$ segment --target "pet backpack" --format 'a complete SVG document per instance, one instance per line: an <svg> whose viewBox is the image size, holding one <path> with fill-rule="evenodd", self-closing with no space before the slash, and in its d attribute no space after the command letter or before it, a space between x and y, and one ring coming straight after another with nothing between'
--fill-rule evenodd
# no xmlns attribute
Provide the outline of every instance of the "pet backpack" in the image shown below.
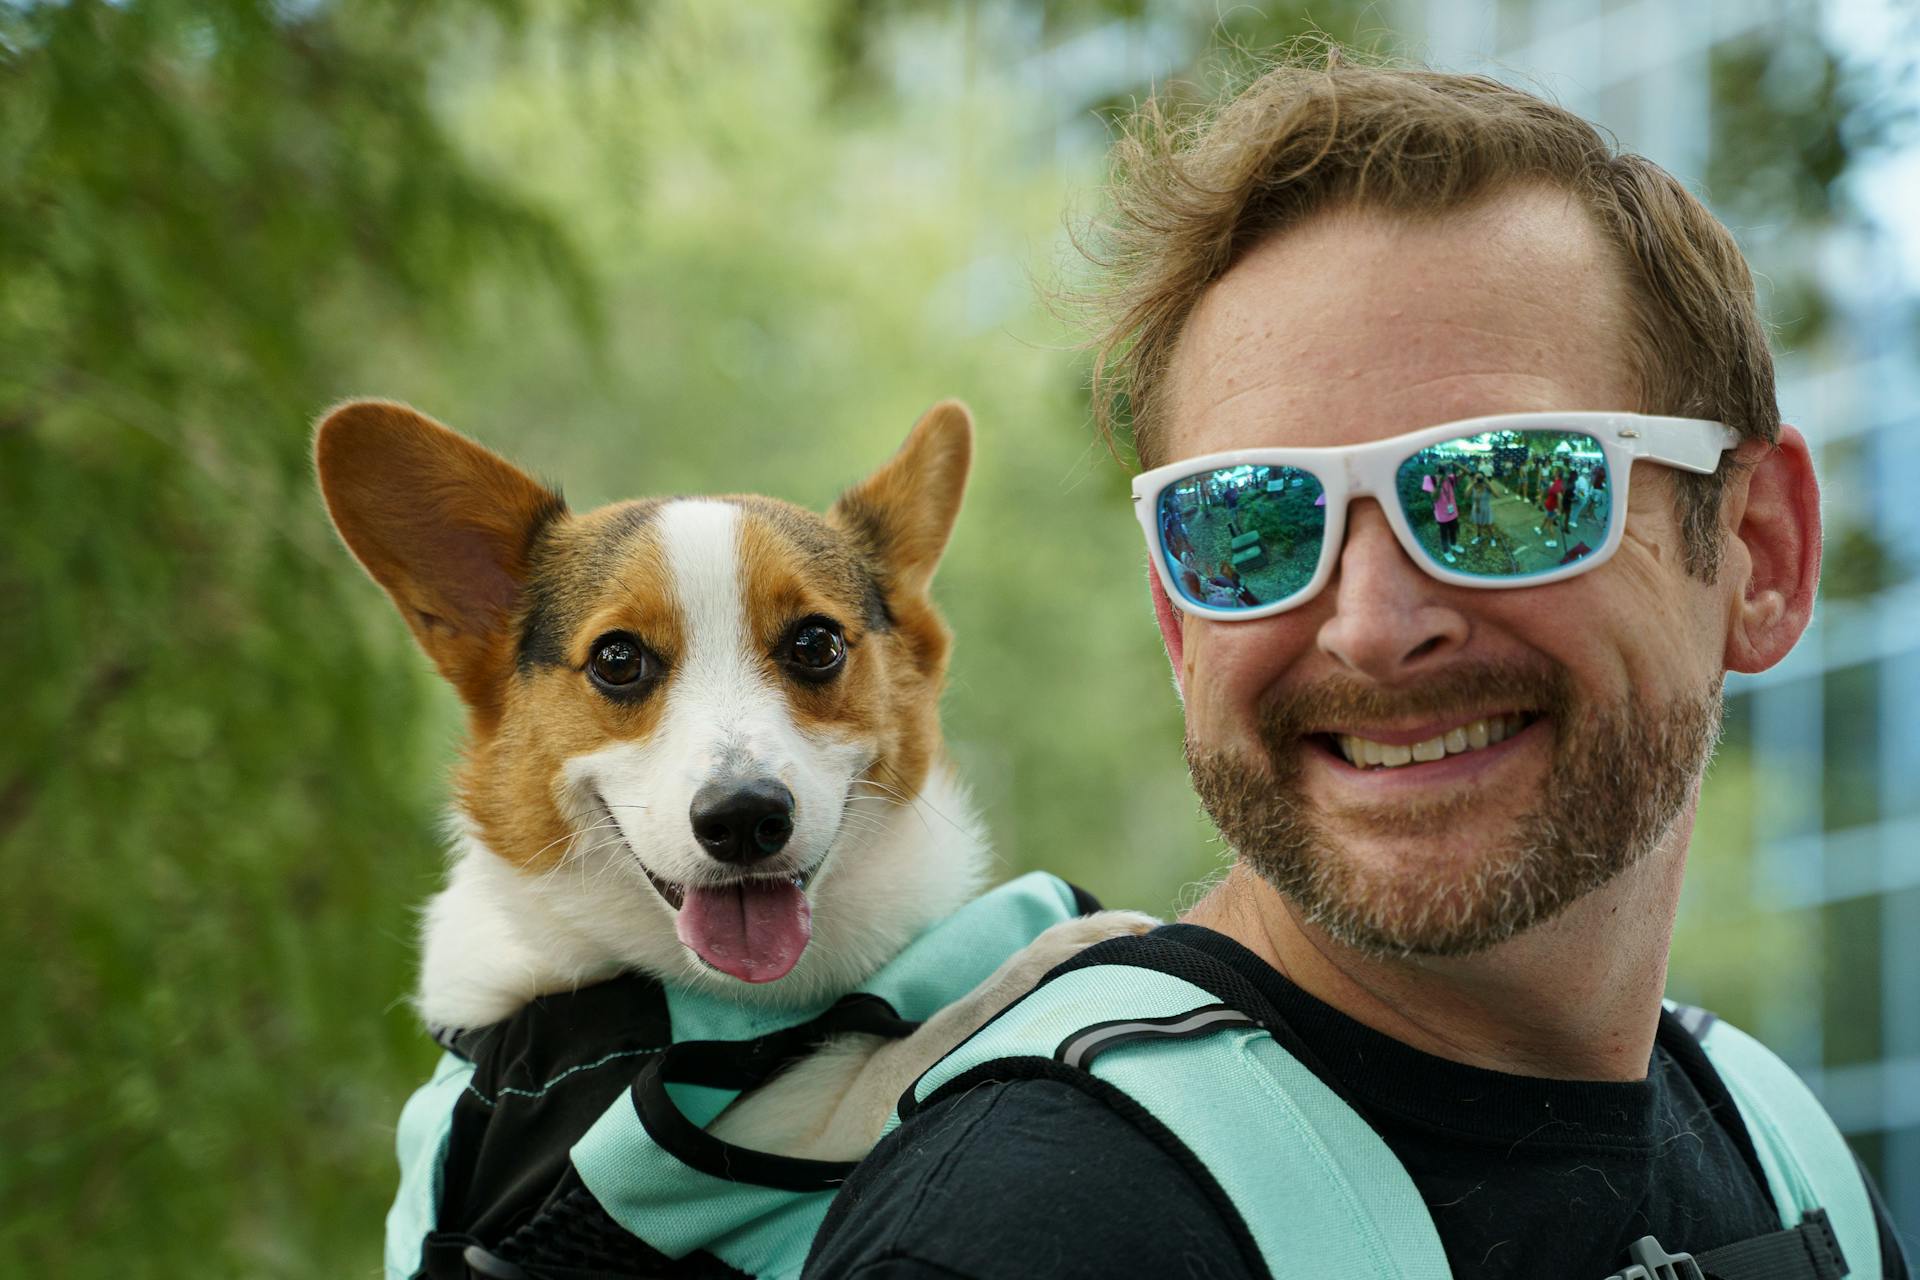
<svg viewBox="0 0 1920 1280"><path fill-rule="evenodd" d="M1359 1280L1447 1280L1451 1273L1433 1222L1408 1173L1365 1121L1255 1021L1204 985L1142 964L1100 962L1122 944L1104 943L1061 968L930 1069L905 1095L891 1126L936 1100L988 1081L1041 1076L1075 1084L1112 1104L1115 1091L1185 1148L1211 1177L1252 1265L1276 1277L1307 1276ZM1784 1230L1697 1255L1669 1254L1650 1235L1632 1245L1630 1265L1604 1280L1753 1280L1875 1280L1882 1274L1877 1223L1864 1182L1840 1133L1801 1080L1762 1044L1703 1010L1669 1005L1699 1042L1733 1098L1753 1140Z"/></svg>
<svg viewBox="0 0 1920 1280"><path fill-rule="evenodd" d="M855 1032L904 1037L937 1010L965 995L1047 927L1099 907L1087 894L1050 875L1034 872L990 891L924 932L853 994L810 1008L773 1010L627 975L572 992L538 998L512 1017L493 1026L436 1035L447 1050L433 1076L405 1105L397 1132L402 1181L386 1224L386 1280L488 1277L517 1280L597 1280L622 1276L789 1277L798 1276L814 1234L852 1164L781 1157L726 1144L703 1130L730 1102L833 1035Z"/></svg>

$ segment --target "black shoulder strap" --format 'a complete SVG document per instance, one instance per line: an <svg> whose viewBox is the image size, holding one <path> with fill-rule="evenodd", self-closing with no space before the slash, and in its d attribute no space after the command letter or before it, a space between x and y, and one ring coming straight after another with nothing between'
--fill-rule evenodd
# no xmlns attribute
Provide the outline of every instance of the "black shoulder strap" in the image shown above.
<svg viewBox="0 0 1920 1280"><path fill-rule="evenodd" d="M1807 1211L1799 1225L1696 1254L1669 1254L1653 1236L1644 1237L1629 1248L1629 1265L1607 1280L1840 1280L1851 1272L1825 1209ZM1718 1021L1716 1014L1696 1006L1674 1004L1666 1011L1693 1041L1687 1047L1698 1062L1688 1062L1683 1054L1680 1063L1700 1086L1702 1071L1711 1078L1715 1093L1725 1094L1725 1087L1700 1044ZM1729 1096L1715 1110L1750 1163L1763 1189L1767 1185L1737 1107Z"/></svg>
<svg viewBox="0 0 1920 1280"><path fill-rule="evenodd" d="M1644 1237L1629 1247L1629 1265L1606 1280L1840 1280L1851 1273L1824 1210L1809 1211L1797 1227L1763 1235L1696 1255L1687 1253L1669 1254L1652 1235Z"/></svg>
<svg viewBox="0 0 1920 1280"><path fill-rule="evenodd" d="M1824 1209L1809 1211L1797 1227L1743 1241L1698 1255L1698 1260L1708 1280L1838 1280L1851 1272ZM1859 1280L1874 1280L1878 1278L1863 1277Z"/></svg>

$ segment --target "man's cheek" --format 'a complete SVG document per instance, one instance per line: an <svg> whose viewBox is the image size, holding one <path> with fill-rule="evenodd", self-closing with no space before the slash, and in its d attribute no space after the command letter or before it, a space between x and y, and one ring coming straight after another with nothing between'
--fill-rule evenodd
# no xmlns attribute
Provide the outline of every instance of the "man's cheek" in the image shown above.
<svg viewBox="0 0 1920 1280"><path fill-rule="evenodd" d="M1637 535L1629 529L1615 558L1603 568L1609 612L1621 620L1621 645L1631 659L1657 656L1663 666L1693 673L1704 662L1717 661L1724 647L1724 610L1716 588L1686 573L1678 553L1677 532L1658 531L1651 537Z"/></svg>
<svg viewBox="0 0 1920 1280"><path fill-rule="evenodd" d="M1669 563L1671 545L1678 532L1663 529L1654 531L1651 537L1638 531L1631 525L1623 534L1620 548L1613 561L1629 572L1644 576L1668 574L1671 567ZM1678 556L1674 555L1671 559L1677 563Z"/></svg>
<svg viewBox="0 0 1920 1280"><path fill-rule="evenodd" d="M1669 626L1690 616L1686 606L1688 580L1681 563L1676 531L1655 530L1651 536L1638 535L1629 527L1614 558L1602 571L1612 580L1606 583L1610 593L1636 620L1636 628L1652 635L1656 626Z"/></svg>
<svg viewBox="0 0 1920 1280"><path fill-rule="evenodd" d="M1189 735L1212 747L1224 747L1249 735L1258 686L1253 674L1235 663L1232 648L1214 645L1202 640L1185 648L1185 705Z"/></svg>

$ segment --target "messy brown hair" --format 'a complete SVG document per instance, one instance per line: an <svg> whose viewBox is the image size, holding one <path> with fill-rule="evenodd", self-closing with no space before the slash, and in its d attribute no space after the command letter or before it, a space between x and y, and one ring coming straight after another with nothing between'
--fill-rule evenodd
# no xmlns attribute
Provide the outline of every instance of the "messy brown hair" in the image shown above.
<svg viewBox="0 0 1920 1280"><path fill-rule="evenodd" d="M1640 401L1639 411L1722 420L1750 439L1777 441L1779 425L1772 360L1748 268L1730 232L1673 176L1643 157L1621 151L1584 119L1535 95L1485 77L1353 61L1336 51L1313 59L1292 58L1270 67L1218 107L1188 110L1156 98L1137 110L1113 148L1108 210L1082 246L1101 273L1093 290L1095 421L1111 444L1129 438L1143 467L1163 460L1166 373L1188 319L1205 290L1261 241L1338 206L1358 207L1422 218L1461 209L1514 186L1542 182L1568 191L1585 207L1626 270L1633 321L1628 364ZM1710 581L1717 573L1720 543L1716 528L1726 465L1710 476L1675 471L1687 570Z"/></svg>

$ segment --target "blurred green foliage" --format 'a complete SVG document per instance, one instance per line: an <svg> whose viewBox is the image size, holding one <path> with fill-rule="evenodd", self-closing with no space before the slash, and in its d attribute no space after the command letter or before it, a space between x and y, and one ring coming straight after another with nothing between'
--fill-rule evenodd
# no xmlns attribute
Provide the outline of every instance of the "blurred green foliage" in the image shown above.
<svg viewBox="0 0 1920 1280"><path fill-rule="evenodd" d="M0 1141L0 1273L49 1275L348 1274L364 1269L391 1161L384 1155L396 1099L422 1059L414 1030L388 1010L405 988L410 906L432 882L435 780L445 731L415 658L343 566L309 492L306 419L350 380L369 327L457 328L480 280L536 282L577 329L592 330L596 293L590 269L549 215L457 151L430 99L431 11L358 5L302 14L242 1L113 5L83 2L0 8L0 658L11 690L7 732L0 736L0 837L10 889L0 905L0 963L11 977Z"/></svg>
<svg viewBox="0 0 1920 1280"><path fill-rule="evenodd" d="M1151 76L1064 89L1033 61L1053 42L1146 23L1203 93L1222 45L1256 49L1317 24L1373 43L1360 3L1215 10L1129 0L979 7L883 0L757 3L494 0L72 0L0 4L0 657L12 698L0 749L0 964L13 976L0 1065L0 1274L339 1276L374 1272L398 1106L435 1056L408 1010L414 907L438 885L444 776L461 732L457 706L327 528L308 476L308 423L331 400L362 393L406 399L564 484L576 509L645 492L764 491L818 506L889 453L922 407L945 394L968 398L981 424L978 471L937 591L959 636L946 715L951 744L986 813L1006 870L1054 868L1114 903L1171 911L1220 860L1179 766L1179 712L1147 610L1123 478L1089 434L1082 365L1034 295L1063 262L1062 203L1100 176L1091 112L1143 93ZM1730 793L1703 830L1701 918L1736 921L1682 957L1711 992L1759 980L1782 935L1749 926L1742 800Z"/></svg>
<svg viewBox="0 0 1920 1280"><path fill-rule="evenodd" d="M1707 192L1717 212L1741 234L1744 248L1757 259L1758 281L1778 343L1791 350L1821 342L1832 320L1832 305L1810 249L1817 233L1856 214L1844 178L1862 156L1890 146L1914 120L1909 95L1886 93L1884 77L1914 70L1859 66L1859 50L1845 56L1819 35L1817 11L1808 10L1787 31L1761 30L1715 48L1708 63L1714 145L1705 177ZM1920 18L1909 18L1909 27L1920 34Z"/></svg>
<svg viewBox="0 0 1920 1280"><path fill-rule="evenodd" d="M307 424L333 398L367 392L407 398L569 485L576 507L640 493L761 490L819 505L889 453L925 403L948 393L971 398L983 430L974 495L938 587L961 637L949 706L952 739L1012 868L1055 864L1116 900L1162 905L1213 860L1178 766L1178 714L1146 613L1120 476L1090 446L1075 364L1032 302L1031 273L1049 273L1061 191L1032 101L985 80L922 103L836 98L825 22L808 5L675 6L644 14L497 11L476 28L452 7L158 3L8 7L0 37L0 638L16 708L0 745L0 841L10 870L0 940L12 993L0 1134L0 1273L73 1276L369 1274L391 1185L393 1120L435 1055L402 1002L412 980L412 912L439 879L438 814L459 716L380 594L333 542L310 487Z"/></svg>

